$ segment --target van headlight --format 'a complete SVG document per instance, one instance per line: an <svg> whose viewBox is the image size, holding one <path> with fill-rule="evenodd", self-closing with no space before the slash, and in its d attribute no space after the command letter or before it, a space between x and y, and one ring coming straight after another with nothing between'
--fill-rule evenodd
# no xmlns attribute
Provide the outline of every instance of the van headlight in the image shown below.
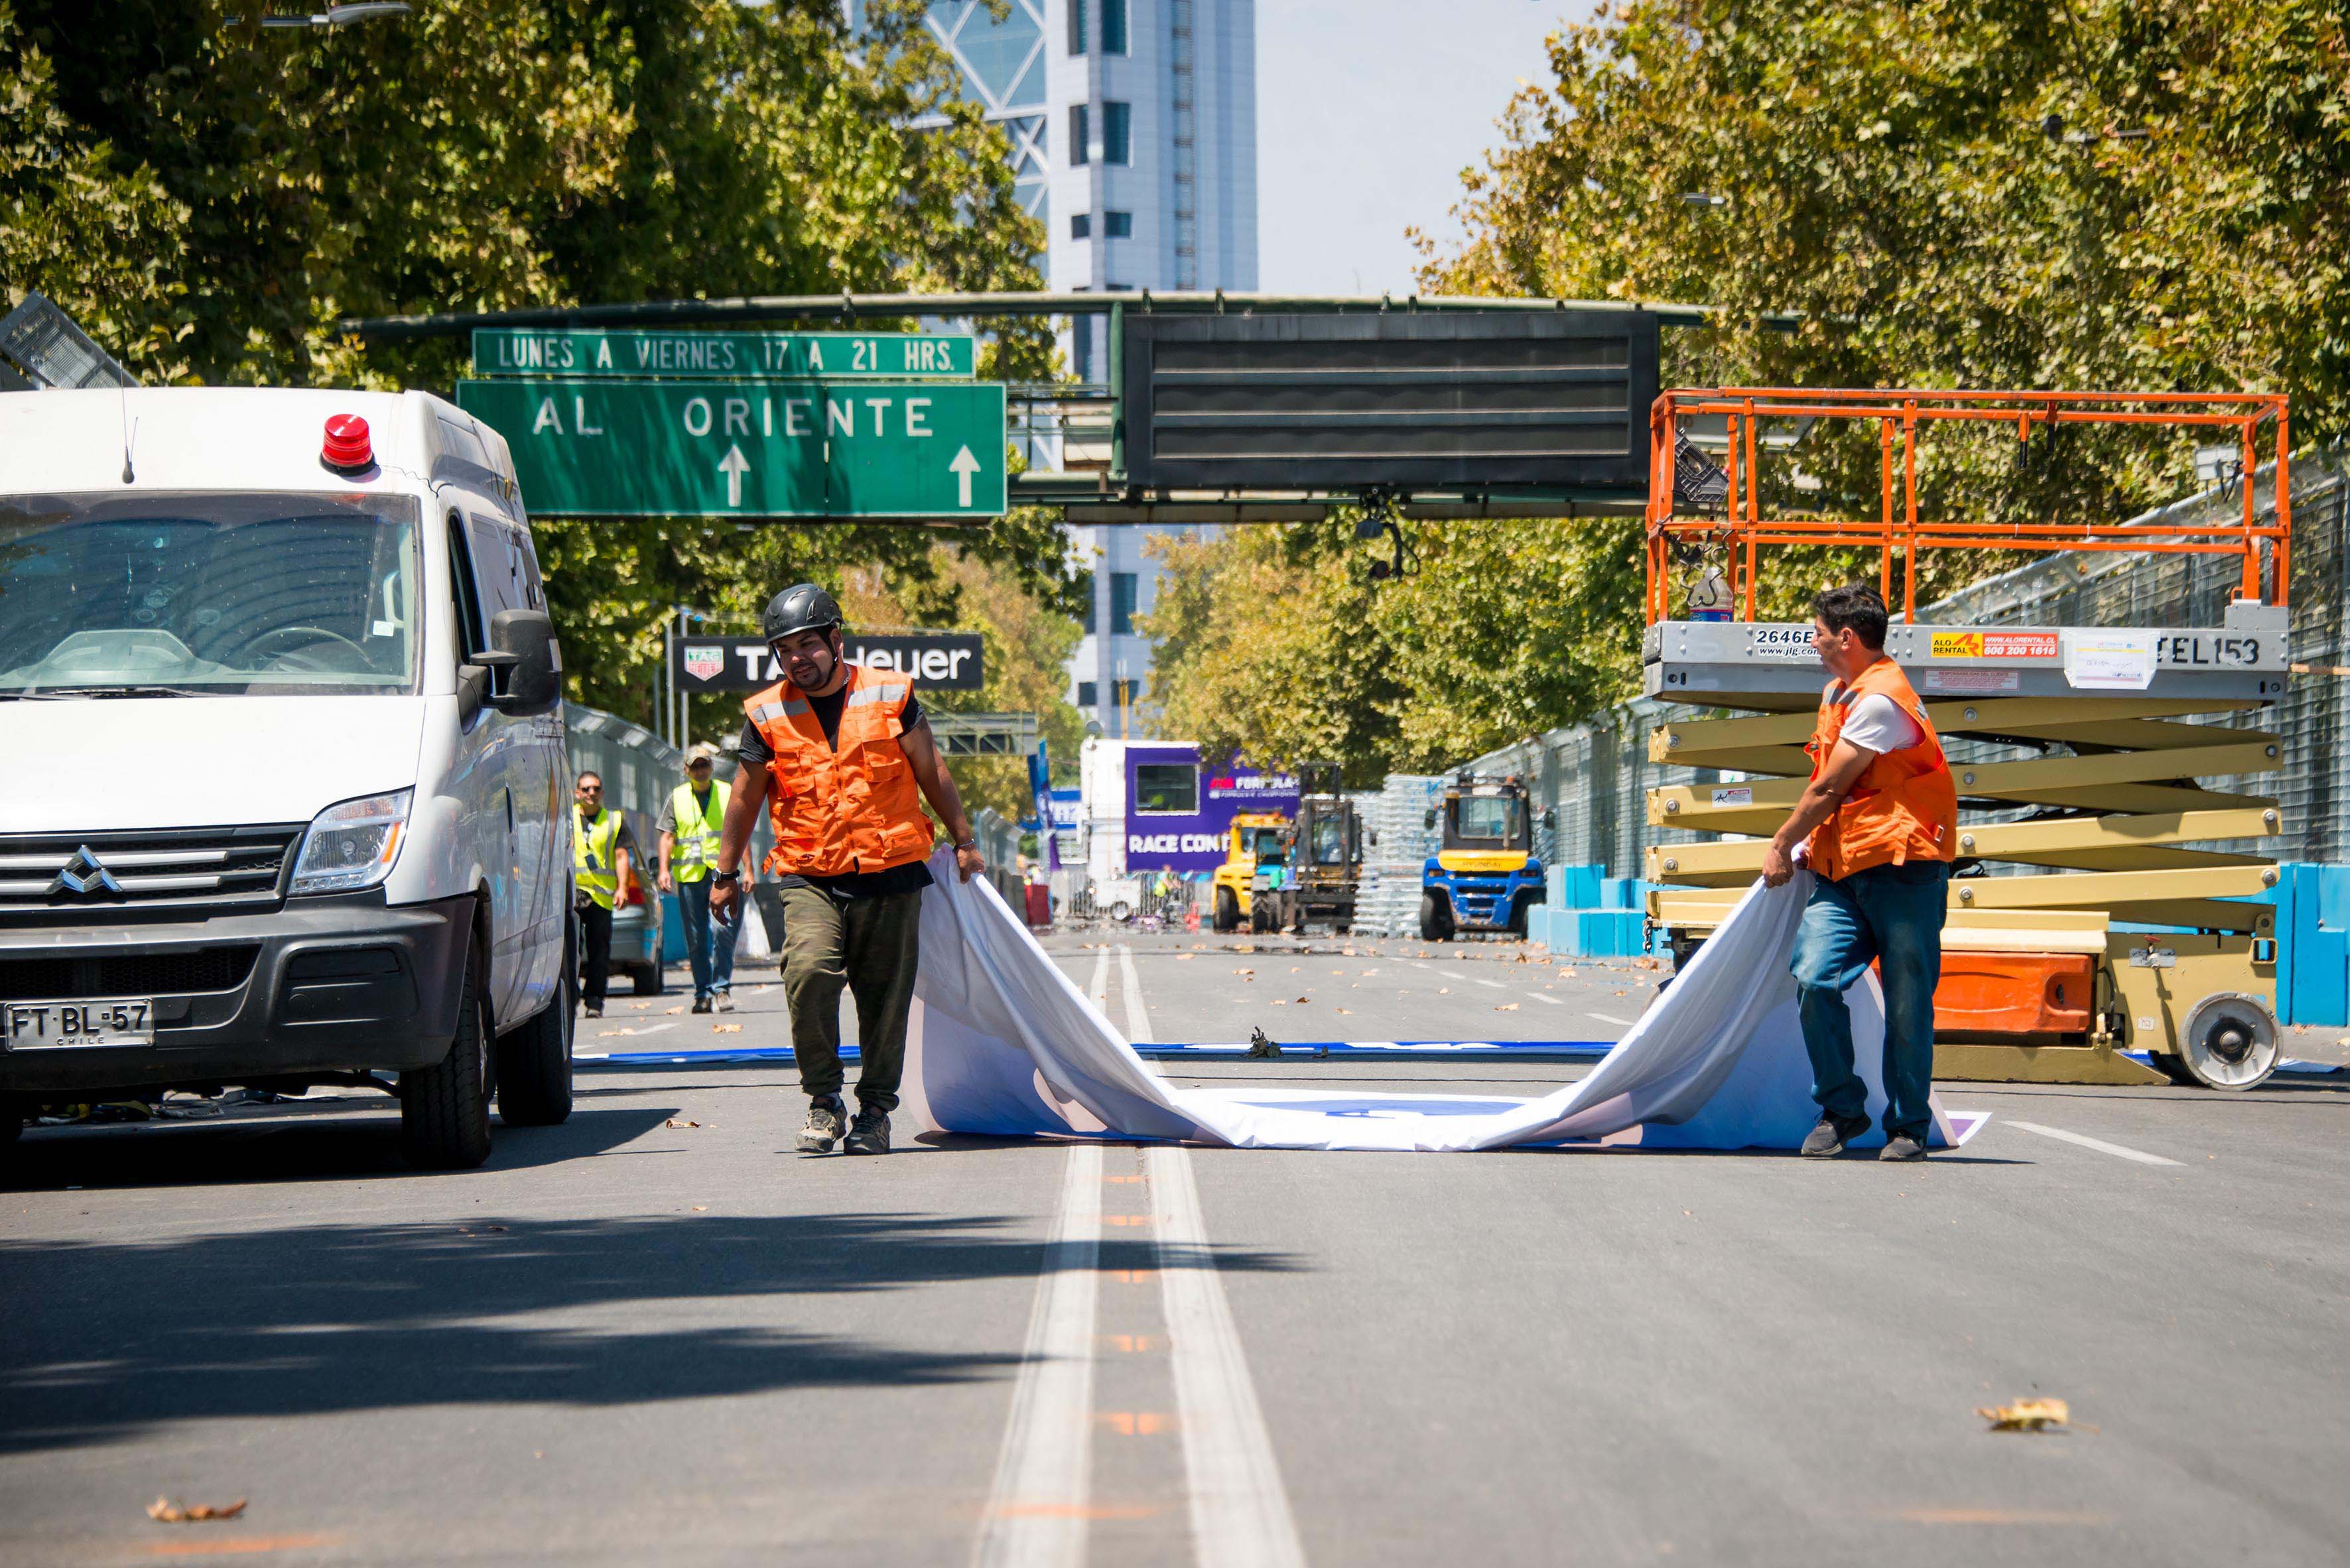
<svg viewBox="0 0 2350 1568"><path fill-rule="evenodd" d="M412 800L412 789L403 790L342 802L321 812L306 831L289 891L296 895L353 890L376 886L385 878L396 859Z"/></svg>

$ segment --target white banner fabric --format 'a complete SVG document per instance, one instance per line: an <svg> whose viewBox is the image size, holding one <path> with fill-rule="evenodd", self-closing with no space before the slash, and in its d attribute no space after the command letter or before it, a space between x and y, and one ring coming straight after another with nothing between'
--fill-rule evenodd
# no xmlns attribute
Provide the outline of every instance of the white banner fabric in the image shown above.
<svg viewBox="0 0 2350 1568"><path fill-rule="evenodd" d="M1243 1147L1448 1152L1580 1142L1699 1149L1795 1148L1818 1117L1787 964L1812 874L1770 890L1758 882L1623 1039L1584 1078L1536 1100L1248 1088L1178 1089L1145 1062L1053 961L986 880L958 881L949 849L941 849L922 901L920 967L903 1095L904 1108L928 1128L972 1135L1163 1138ZM1848 995L1858 1069L1868 1087L1871 1121L1883 1115L1881 996L1873 974ZM1949 1116L1936 1102L1932 1143L1955 1146L1981 1126L1980 1116ZM1875 1127L1853 1147L1882 1144Z"/></svg>

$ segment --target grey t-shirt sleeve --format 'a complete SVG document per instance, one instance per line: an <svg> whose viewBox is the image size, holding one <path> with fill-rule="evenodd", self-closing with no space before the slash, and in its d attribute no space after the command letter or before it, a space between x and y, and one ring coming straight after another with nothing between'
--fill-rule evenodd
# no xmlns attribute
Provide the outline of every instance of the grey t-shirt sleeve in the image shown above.
<svg viewBox="0 0 2350 1568"><path fill-rule="evenodd" d="M674 792L663 796L655 825L655 834L675 834Z"/></svg>

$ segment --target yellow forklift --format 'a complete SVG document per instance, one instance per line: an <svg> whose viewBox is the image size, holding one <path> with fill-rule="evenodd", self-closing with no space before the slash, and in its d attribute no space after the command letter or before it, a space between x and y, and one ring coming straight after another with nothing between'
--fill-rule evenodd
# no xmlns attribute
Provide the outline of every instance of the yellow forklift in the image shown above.
<svg viewBox="0 0 2350 1568"><path fill-rule="evenodd" d="M1212 872L1212 928L1219 932L1233 932L1253 917L1254 888L1260 868L1283 867L1286 854L1284 836L1290 819L1280 813L1236 813L1228 830L1226 860Z"/></svg>

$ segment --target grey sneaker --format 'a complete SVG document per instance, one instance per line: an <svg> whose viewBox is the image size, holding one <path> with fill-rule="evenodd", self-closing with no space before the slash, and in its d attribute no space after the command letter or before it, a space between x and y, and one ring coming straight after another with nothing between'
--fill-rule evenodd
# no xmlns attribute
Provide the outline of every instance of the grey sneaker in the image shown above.
<svg viewBox="0 0 2350 1568"><path fill-rule="evenodd" d="M1907 1133L1894 1133L1877 1157L1882 1161L1918 1161L1927 1158L1927 1151L1922 1139Z"/></svg>
<svg viewBox="0 0 2350 1568"><path fill-rule="evenodd" d="M720 991L715 995L715 1012L722 1013L730 1013L736 1011L729 992Z"/></svg>
<svg viewBox="0 0 2350 1568"><path fill-rule="evenodd" d="M1833 1158L1843 1153L1848 1141L1867 1132L1870 1123L1867 1117L1841 1117L1824 1113L1801 1146L1801 1156L1809 1158Z"/></svg>
<svg viewBox="0 0 2350 1568"><path fill-rule="evenodd" d="M846 1106L837 1096L811 1101L806 1120L797 1138L797 1147L800 1152L829 1153L843 1134Z"/></svg>
<svg viewBox="0 0 2350 1568"><path fill-rule="evenodd" d="M888 1113L862 1107L858 1114L845 1144L845 1152L853 1155L884 1155L890 1150L890 1124Z"/></svg>

